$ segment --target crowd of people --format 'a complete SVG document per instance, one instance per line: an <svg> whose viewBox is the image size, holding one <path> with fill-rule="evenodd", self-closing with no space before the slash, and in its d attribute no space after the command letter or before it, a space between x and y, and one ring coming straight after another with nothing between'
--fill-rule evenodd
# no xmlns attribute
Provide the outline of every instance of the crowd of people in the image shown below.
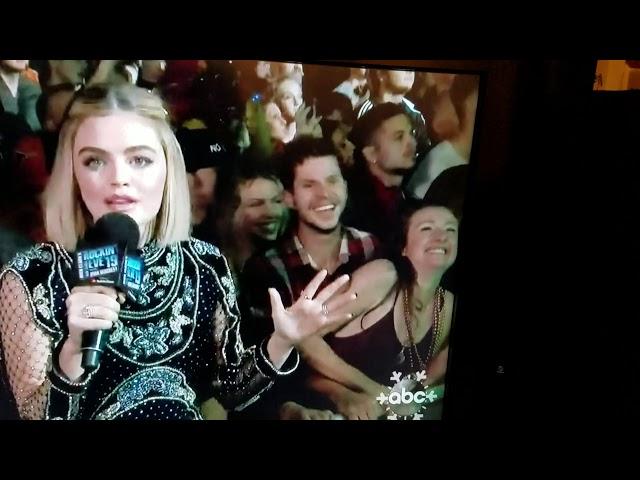
<svg viewBox="0 0 640 480"><path fill-rule="evenodd" d="M439 418L448 356L448 339L455 307L455 262L479 88L477 76L396 69L367 69L268 61L150 60L0 60L0 179L0 316L0 388L8 409L20 418L109 419L149 418L374 419L389 417L388 398L395 373L418 376L420 387L440 394L419 418ZM110 211L125 213L135 221L141 233L139 247L145 268L142 292L132 299L109 287L73 283L73 255L84 232ZM102 363L94 372L81 366L83 332L103 329L111 332Z"/></svg>

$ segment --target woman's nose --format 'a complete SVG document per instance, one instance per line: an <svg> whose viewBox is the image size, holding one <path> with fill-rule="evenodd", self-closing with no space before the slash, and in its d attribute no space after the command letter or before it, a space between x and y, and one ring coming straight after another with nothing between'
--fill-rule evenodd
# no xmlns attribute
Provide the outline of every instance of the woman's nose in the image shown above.
<svg viewBox="0 0 640 480"><path fill-rule="evenodd" d="M128 185L131 177L130 170L129 166L123 161L116 161L112 163L112 174L111 181L112 185Z"/></svg>

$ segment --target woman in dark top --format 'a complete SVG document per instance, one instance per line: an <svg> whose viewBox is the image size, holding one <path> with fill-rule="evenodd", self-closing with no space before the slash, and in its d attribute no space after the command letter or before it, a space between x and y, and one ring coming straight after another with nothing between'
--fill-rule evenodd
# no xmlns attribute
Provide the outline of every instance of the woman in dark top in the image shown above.
<svg viewBox="0 0 640 480"><path fill-rule="evenodd" d="M307 286L299 300L285 311L277 292L270 288L275 333L258 344L245 349L239 334L239 315L233 283L226 260L215 246L189 237L190 207L184 160L160 99L144 89L125 85L87 88L74 101L62 130L56 160L44 197L44 216L48 240L16 255L0 273L0 372L5 376L21 419L203 419L203 406L212 396L226 408L240 409L257 399L278 377L292 372L299 360L293 349L302 341L339 318L322 306L349 279L341 278L315 295L327 272L322 272ZM107 286L73 286L74 255L79 237L104 214L118 211L133 218L141 232L139 245L145 268L142 290L130 298ZM83 331L112 330L101 363L95 370L84 369L81 364Z"/></svg>
<svg viewBox="0 0 640 480"><path fill-rule="evenodd" d="M394 383L391 379L395 371L407 375L425 371L426 377L422 379L423 384L431 386L442 382L445 373L448 350L448 339L453 307L453 295L440 286L442 276L457 258L458 219L448 207L426 201L407 203L401 216L401 240L397 246L397 256L392 263L380 259L364 266L353 274L352 284L362 283L357 295L375 299L369 308L339 330L325 336L324 340L341 358L369 379L348 384L341 379L319 374L313 375L308 384L331 403L318 408L331 408L350 419L374 419L383 414L383 408L376 398L381 393L387 393L386 386ZM371 271L385 264L396 271L397 276L384 285L378 281L374 287L377 291L373 295L364 279L371 278ZM313 352L304 352L306 357L313 356Z"/></svg>

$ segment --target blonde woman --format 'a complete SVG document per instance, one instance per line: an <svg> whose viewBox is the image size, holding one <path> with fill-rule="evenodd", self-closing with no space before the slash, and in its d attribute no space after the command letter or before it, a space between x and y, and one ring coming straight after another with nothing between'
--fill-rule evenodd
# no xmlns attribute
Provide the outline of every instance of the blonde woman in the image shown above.
<svg viewBox="0 0 640 480"><path fill-rule="evenodd" d="M227 409L239 409L257 399L279 377L294 370L299 360L293 350L300 342L345 314L324 315L322 306L348 279L342 278L316 293L326 273L322 271L307 287L299 300L285 311L276 291L270 289L275 332L258 345L245 348L239 336L239 315L233 283L226 260L215 246L190 238L189 193L183 157L160 99L146 90L125 84L116 86L93 86L80 93L73 103L62 129L51 179L43 195L47 241L17 255L0 273L0 326L2 366L21 418L39 419L201 419L212 397ZM75 245L88 227L110 211L130 215L141 231L140 247L145 265L143 291L132 300L118 295L115 290L101 286L75 286L71 283ZM82 369L80 345L83 331L110 329L109 343L98 369L89 372Z"/></svg>

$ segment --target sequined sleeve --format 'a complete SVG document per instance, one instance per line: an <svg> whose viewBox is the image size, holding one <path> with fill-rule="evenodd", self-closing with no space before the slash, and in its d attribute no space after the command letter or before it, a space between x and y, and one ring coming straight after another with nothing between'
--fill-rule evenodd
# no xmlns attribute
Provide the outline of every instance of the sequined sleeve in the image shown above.
<svg viewBox="0 0 640 480"><path fill-rule="evenodd" d="M278 377L290 374L297 368L299 361L298 353L294 350L280 370L270 362L266 348L267 338L255 346L245 348L240 337L240 316L235 287L226 259L212 246L199 241L195 249L205 248L203 244L216 250L209 251L209 255L201 255L201 260L206 260L206 264L210 266L213 276L217 298L213 321L213 328L216 364L214 378L211 384L211 396L215 396L226 409L241 410L256 401L265 391L271 387Z"/></svg>

